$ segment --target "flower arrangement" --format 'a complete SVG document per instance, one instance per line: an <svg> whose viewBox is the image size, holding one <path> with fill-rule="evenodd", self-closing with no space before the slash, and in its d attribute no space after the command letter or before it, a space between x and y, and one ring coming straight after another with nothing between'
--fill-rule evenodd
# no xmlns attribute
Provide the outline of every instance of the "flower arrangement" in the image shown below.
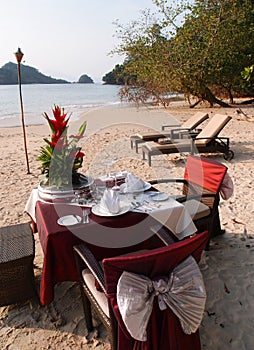
<svg viewBox="0 0 254 350"><path fill-rule="evenodd" d="M45 181L43 184L51 187L62 188L71 187L73 183L77 182L79 178L77 171L82 165L84 155L85 155L77 145L80 139L82 139L86 128L86 121L81 125L76 135L71 135L68 139L67 135L69 118L64 111L64 108L60 108L56 104L52 110L54 119L50 119L46 113L43 114L49 125L52 132L51 139L43 138L47 145L41 148L41 152L36 160L41 161L41 171L45 176Z"/></svg>

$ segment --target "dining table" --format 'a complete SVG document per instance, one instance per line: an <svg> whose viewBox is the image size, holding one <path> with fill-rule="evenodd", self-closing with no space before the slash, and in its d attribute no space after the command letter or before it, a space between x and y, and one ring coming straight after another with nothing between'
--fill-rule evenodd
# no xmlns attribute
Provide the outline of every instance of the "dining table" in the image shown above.
<svg viewBox="0 0 254 350"><path fill-rule="evenodd" d="M54 299L54 288L58 283L66 281L78 281L79 277L76 268L73 250L73 246L85 242L98 260L143 249L157 248L162 243L154 233L155 229L162 227L177 240L183 239L195 233L197 229L184 206L173 198L163 193L158 193L148 185L144 190L137 193L119 193L120 203L122 208L118 214L107 215L98 211L101 202L82 203L75 201L64 203L58 203L44 201L39 198L37 189L33 190L26 205L26 210L36 225L44 256L40 289L40 305L49 305ZM84 212L89 216L83 221ZM65 218L72 219L65 222Z"/></svg>

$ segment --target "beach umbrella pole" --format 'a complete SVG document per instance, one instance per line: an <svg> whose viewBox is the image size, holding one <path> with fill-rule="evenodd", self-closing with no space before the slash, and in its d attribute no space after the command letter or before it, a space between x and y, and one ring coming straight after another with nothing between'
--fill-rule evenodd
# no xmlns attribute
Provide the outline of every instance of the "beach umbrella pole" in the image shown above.
<svg viewBox="0 0 254 350"><path fill-rule="evenodd" d="M23 134L24 146L26 159L27 169L27 174L30 174L29 164L27 148L26 135L25 125L24 116L23 102L22 98L21 81L21 74L20 65L23 55L19 47L18 50L15 54L17 60L18 74L19 91L20 101L21 111L21 115Z"/></svg>

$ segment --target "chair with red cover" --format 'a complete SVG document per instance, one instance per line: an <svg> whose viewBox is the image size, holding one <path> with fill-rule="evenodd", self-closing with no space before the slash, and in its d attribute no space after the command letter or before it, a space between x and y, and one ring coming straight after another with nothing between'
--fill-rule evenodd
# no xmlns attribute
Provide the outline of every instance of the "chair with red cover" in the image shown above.
<svg viewBox="0 0 254 350"><path fill-rule="evenodd" d="M183 330L179 319L171 309L167 307L165 310L161 311L155 299L152 308L152 312L146 328L147 338L146 342L134 339L128 331L119 310L119 306L117 302L117 291L119 279L123 272L127 272L145 276L151 279L168 275L180 264L188 257L191 256L198 262L208 240L208 232L206 231L192 237L165 247L135 253L128 255L103 259L102 264L97 261L89 250L84 244L74 247L74 251L78 267L82 265L77 261L85 262L87 268L80 272L80 283L82 296L82 300L85 301L84 308L87 325L89 330L92 330L91 310L89 310L91 302L104 324L107 319L107 328L111 334L111 340L112 349L117 350L139 350L152 350L157 349L164 350L169 349L173 350L200 349L200 341L198 328L192 334L186 334ZM95 289L95 280L99 283L101 290Z"/></svg>
<svg viewBox="0 0 254 350"><path fill-rule="evenodd" d="M176 199L184 204L188 210L195 224L199 230L207 229L209 233L209 237L213 237L222 233L220 222L219 210L220 192L223 186L223 182L227 172L227 167L219 162L208 158L189 155L187 158L183 179L159 179L148 181L153 185L170 182L183 183L182 196Z"/></svg>

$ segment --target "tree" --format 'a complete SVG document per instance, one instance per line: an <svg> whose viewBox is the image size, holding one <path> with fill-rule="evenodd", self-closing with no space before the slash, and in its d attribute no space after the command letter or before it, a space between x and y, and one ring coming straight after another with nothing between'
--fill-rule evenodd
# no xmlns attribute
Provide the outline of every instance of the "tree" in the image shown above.
<svg viewBox="0 0 254 350"><path fill-rule="evenodd" d="M121 85L127 83L129 80L129 78L125 72L125 64L119 65L118 63L113 70L103 76L102 81L106 84L112 84Z"/></svg>
<svg viewBox="0 0 254 350"><path fill-rule="evenodd" d="M124 70L127 75L135 75L136 79L133 83L122 89L122 95L129 100L135 99L143 102L151 98L162 103L169 92L178 92L183 93L188 97L192 95L197 98L197 104L201 101L208 101L211 105L217 103L223 106L228 105L219 98L226 94L233 104L233 94L238 93L253 93L246 81L242 80L241 73L245 67L250 66L253 61L254 49L253 35L254 31L254 19L253 2L249 0L223 0L217 1L199 0L191 4L185 1L171 5L165 0L154 1L158 8L157 17L151 15L149 11L144 11L140 21L132 22L126 28L118 24L118 33L121 40L117 52L126 55L128 63Z"/></svg>

